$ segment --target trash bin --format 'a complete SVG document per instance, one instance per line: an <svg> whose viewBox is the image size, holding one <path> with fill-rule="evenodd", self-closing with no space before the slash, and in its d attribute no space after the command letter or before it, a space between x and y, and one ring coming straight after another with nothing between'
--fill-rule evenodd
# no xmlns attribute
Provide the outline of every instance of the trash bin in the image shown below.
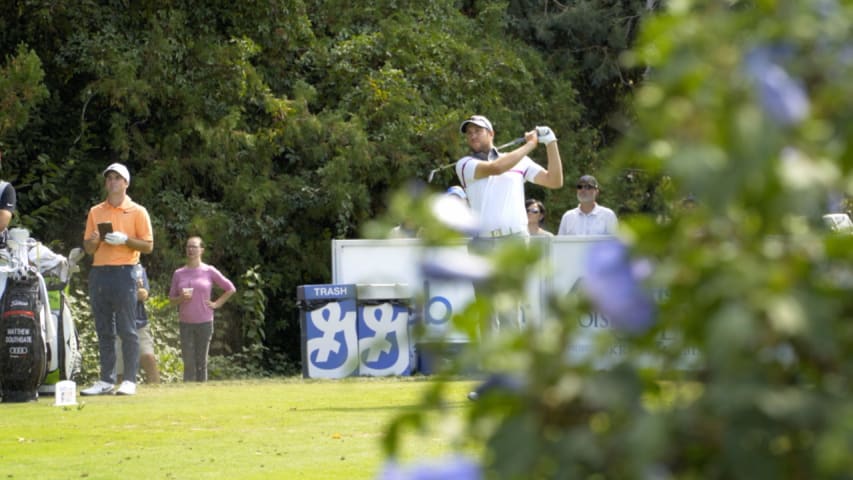
<svg viewBox="0 0 853 480"><path fill-rule="evenodd" d="M300 310L302 369L304 378L343 378L357 374L358 368L358 350L356 298L356 286L352 284L321 284L297 286L297 299Z"/></svg>
<svg viewBox="0 0 853 480"><path fill-rule="evenodd" d="M415 364L414 348L411 339L411 332L413 320L411 305L411 292L407 284L358 284L357 289L359 364L359 375L372 376L411 375Z"/></svg>

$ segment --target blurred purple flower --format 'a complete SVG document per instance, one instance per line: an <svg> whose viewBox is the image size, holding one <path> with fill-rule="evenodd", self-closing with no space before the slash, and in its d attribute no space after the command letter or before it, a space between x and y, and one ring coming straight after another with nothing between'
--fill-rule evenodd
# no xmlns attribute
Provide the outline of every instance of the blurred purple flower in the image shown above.
<svg viewBox="0 0 853 480"><path fill-rule="evenodd" d="M771 118L782 125L788 126L796 124L803 120L810 112L810 103L806 93L801 83L790 76L787 71L776 63L773 57L775 53L767 48L758 48L749 53L746 58L746 70L755 82L760 97L761 105Z"/></svg>
<svg viewBox="0 0 853 480"><path fill-rule="evenodd" d="M838 15L842 14L839 6L836 0L817 0L814 6L816 11L821 18L822 21L832 20Z"/></svg>
<svg viewBox="0 0 853 480"><path fill-rule="evenodd" d="M471 460L461 457L455 457L449 460L438 463L424 463L413 465L409 467L401 467L393 462L388 462L379 476L377 480L446 480L450 479L457 480L480 480L482 477L479 466Z"/></svg>
<svg viewBox="0 0 853 480"><path fill-rule="evenodd" d="M847 44L842 47L839 56L839 63L845 67L849 67L853 62L853 45Z"/></svg>
<svg viewBox="0 0 853 480"><path fill-rule="evenodd" d="M845 213L845 197L843 193L836 190L832 190L827 193L827 202L826 213Z"/></svg>
<svg viewBox="0 0 853 480"><path fill-rule="evenodd" d="M616 329L631 332L640 332L646 329L654 322L656 315L656 307L651 297L640 285L638 275L647 276L650 272L650 264L644 262L638 266L631 263L627 247L620 240L612 239L592 244L585 259L584 274L582 285L583 290L599 312L608 318Z"/></svg>

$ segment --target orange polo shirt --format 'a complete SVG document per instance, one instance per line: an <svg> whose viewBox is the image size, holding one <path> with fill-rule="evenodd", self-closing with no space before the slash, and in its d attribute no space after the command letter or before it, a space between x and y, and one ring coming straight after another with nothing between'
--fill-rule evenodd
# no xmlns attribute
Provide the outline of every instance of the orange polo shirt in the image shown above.
<svg viewBox="0 0 853 480"><path fill-rule="evenodd" d="M153 241L153 233L149 216L146 208L134 202L126 195L119 207L114 207L105 201L92 207L89 211L84 235L84 239L88 238L97 228L97 223L112 222L113 231L126 233L128 237L148 241ZM93 266L105 266L134 265L139 263L140 252L125 245L111 245L102 240L94 254Z"/></svg>

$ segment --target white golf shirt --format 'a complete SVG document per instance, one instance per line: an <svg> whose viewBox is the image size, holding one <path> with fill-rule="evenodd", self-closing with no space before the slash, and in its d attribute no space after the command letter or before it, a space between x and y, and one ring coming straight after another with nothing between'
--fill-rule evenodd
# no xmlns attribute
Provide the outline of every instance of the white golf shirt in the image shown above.
<svg viewBox="0 0 853 480"><path fill-rule="evenodd" d="M499 152L493 147L488 155L488 159L484 159L480 156L471 155L461 158L456 165L456 173L467 193L469 205L478 215L481 223L480 236L491 237L510 235L521 235L528 236L524 186L525 181L533 182L534 178L545 169L526 156L511 169L500 175L490 176L479 179L474 178L477 164L492 161L499 157Z"/></svg>
<svg viewBox="0 0 853 480"><path fill-rule="evenodd" d="M558 235L612 235L616 234L618 223L615 213L609 208L596 204L592 211L588 213L582 212L579 207L569 210L563 216L559 228Z"/></svg>

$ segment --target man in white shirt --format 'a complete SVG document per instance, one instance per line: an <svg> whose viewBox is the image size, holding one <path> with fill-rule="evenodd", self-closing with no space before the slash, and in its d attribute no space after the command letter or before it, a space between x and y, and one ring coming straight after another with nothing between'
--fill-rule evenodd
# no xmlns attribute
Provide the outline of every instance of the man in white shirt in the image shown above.
<svg viewBox="0 0 853 480"><path fill-rule="evenodd" d="M599 185L596 179L590 175L583 175L576 184L579 206L568 211L563 216L559 228L558 235L616 235L618 224L617 218L613 210L597 204L596 200L599 193Z"/></svg>
<svg viewBox="0 0 853 480"><path fill-rule="evenodd" d="M476 212L481 222L480 237L493 238L508 236L528 236L524 189L525 181L554 189L563 186L562 165L555 135L549 127L539 127L524 134L525 144L508 153L500 153L493 144L495 133L491 123L486 117L474 115L463 122L460 126L471 152L456 163L456 173L467 194L470 207ZM546 144L547 168L537 164L526 155L536 148L538 143Z"/></svg>
<svg viewBox="0 0 853 480"><path fill-rule="evenodd" d="M531 182L551 189L560 188L563 184L562 165L555 135L549 127L540 127L525 133L523 145L508 153L501 153L494 145L495 131L490 121L485 116L475 115L462 122L460 128L470 149L470 153L456 162L456 173L467 194L468 203L479 219L480 230L472 242L470 249L475 254L486 253L493 249L495 242L511 239L523 240L529 237L525 204L524 182ZM499 330L502 324L521 323L517 308L515 312L503 312L483 320L481 334ZM546 144L547 168L542 167L527 156L540 143ZM475 285L475 293L478 297L491 295Z"/></svg>

